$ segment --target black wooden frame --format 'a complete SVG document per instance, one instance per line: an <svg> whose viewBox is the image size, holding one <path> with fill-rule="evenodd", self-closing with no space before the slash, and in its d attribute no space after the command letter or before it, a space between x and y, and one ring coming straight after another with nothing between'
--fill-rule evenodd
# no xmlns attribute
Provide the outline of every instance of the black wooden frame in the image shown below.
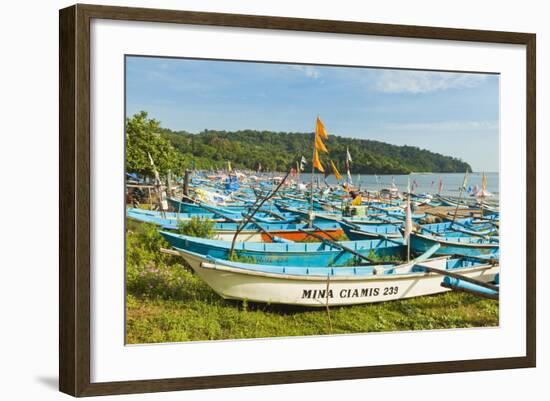
<svg viewBox="0 0 550 401"><path fill-rule="evenodd" d="M535 263L536 229L536 132L535 128L536 112L536 34L366 23L355 22L166 10L87 5L79 4L60 10L59 19L60 32L59 111L60 138L59 209L60 228L59 243L60 261L59 318L59 386L61 391L74 396L84 396L273 384L382 377L469 371L534 367L536 363L536 267ZM358 367L256 373L213 376L94 383L90 382L90 148L90 21L94 18L103 19L286 30L464 41L517 44L526 46L527 90L527 167L526 264L527 268L526 293L526 356L520 357Z"/></svg>

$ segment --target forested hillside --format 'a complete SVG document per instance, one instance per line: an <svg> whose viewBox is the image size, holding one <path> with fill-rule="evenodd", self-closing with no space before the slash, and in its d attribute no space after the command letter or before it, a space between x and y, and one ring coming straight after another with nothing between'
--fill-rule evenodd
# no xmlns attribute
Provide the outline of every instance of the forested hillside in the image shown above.
<svg viewBox="0 0 550 401"><path fill-rule="evenodd" d="M192 134L185 132L175 132L168 129L161 129L161 136L170 141L174 147L182 153L187 160L193 159L197 168L223 167L229 159L234 167L241 168L256 169L260 163L264 170L283 171L303 155L311 163L313 133L293 133L245 130L233 132L206 130L198 134ZM463 172L467 169L471 171L470 165L460 160L411 146L397 146L372 140L345 138L331 135L326 142L330 154L321 154L323 165L331 158L339 169L344 169L344 163L347 147L352 157L352 169L353 173L374 174L394 174L414 172ZM310 163L305 171L312 169Z"/></svg>
<svg viewBox="0 0 550 401"><path fill-rule="evenodd" d="M207 169L226 168L228 160L234 168L256 170L260 164L263 171L286 171L304 156L308 162L305 167L305 171L311 171L313 133L293 133L246 130L233 132L206 130L197 134L193 134L183 131L176 132L162 127L161 122L148 118L147 112L140 112L127 120L126 129L126 171L148 175L152 175L152 168L147 153L151 155L159 172L164 173L169 169L176 173L186 168ZM354 174L405 174L411 172L458 172L471 171L470 166L461 160L432 152L412 146L397 146L373 140L348 138L331 135L325 142L330 154L321 154L321 162L327 167L329 160L333 160L339 170L343 172L347 147L352 157L351 169Z"/></svg>

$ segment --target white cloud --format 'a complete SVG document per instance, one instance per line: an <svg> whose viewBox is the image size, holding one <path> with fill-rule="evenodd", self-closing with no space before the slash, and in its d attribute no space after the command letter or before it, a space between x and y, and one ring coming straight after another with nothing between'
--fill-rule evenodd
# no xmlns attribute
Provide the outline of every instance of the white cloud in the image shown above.
<svg viewBox="0 0 550 401"><path fill-rule="evenodd" d="M317 68L311 66L303 65L293 65L290 67L296 70L301 71L308 77L313 79L317 79L321 77L322 74L320 72Z"/></svg>
<svg viewBox="0 0 550 401"><path fill-rule="evenodd" d="M376 90L387 93L427 93L458 88L471 88L479 85L486 80L488 75L468 73L433 72L425 71L409 71L396 70L392 71L384 71L380 73L375 85Z"/></svg>

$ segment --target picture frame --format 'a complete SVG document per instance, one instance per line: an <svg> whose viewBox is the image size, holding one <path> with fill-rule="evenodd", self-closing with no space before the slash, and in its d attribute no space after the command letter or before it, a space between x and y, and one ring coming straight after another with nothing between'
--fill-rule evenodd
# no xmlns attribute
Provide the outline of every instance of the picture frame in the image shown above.
<svg viewBox="0 0 550 401"><path fill-rule="evenodd" d="M536 363L536 152L536 35L528 33L505 32L326 20L134 8L78 4L61 10L59 16L59 62L59 149L60 153L59 172L59 256L59 391L75 396L86 396L167 391L353 379L535 367ZM90 160L91 135L91 41L90 28L92 20L129 21L147 23L183 24L196 26L270 30L316 34L338 34L381 37L520 45L526 48L526 119L525 123L526 159L526 179L525 306L525 356L344 367L183 377L173 378L94 382L91 378L92 353L91 308L91 242L91 215L93 207L91 193L91 177L93 173Z"/></svg>

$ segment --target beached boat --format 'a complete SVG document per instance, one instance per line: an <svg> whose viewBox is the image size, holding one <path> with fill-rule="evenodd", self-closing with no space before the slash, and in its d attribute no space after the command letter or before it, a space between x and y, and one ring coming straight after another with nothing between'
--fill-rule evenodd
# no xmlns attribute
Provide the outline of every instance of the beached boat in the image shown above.
<svg viewBox="0 0 550 401"><path fill-rule="evenodd" d="M319 222L315 228L309 227L307 223L281 223L275 220L262 219L257 217L255 222L250 222L246 224L237 237L237 241L268 242L272 242L274 237L285 240L298 242L310 240L317 240L309 234L312 234L329 239L342 237L344 233L339 224L335 222ZM165 230L178 230L180 226L190 220L189 214L183 219L178 219L174 213L165 213L166 217L162 217L162 213L149 211L139 212L130 210L126 212L130 219L141 222L154 224ZM231 241L240 224L237 222L228 222L224 219L214 219L213 222L214 239L220 240ZM205 216L216 217L213 215L200 215L201 220Z"/></svg>
<svg viewBox="0 0 550 401"><path fill-rule="evenodd" d="M224 298L269 303L298 305L316 307L337 306L379 302L436 294L450 290L442 285L444 274L426 270L434 269L440 272L460 273L460 277L472 278L482 282L492 282L499 271L499 266L475 259L442 257L396 265L384 264L369 266L327 267L311 267L279 266L233 262L214 258L185 250L179 250L179 254L184 258L195 272L217 293Z"/></svg>
<svg viewBox="0 0 550 401"><path fill-rule="evenodd" d="M338 222L349 240L355 241L356 240L362 240L376 238L388 238L399 239L403 237L400 230L400 225L380 223L378 224L358 224L345 221Z"/></svg>
<svg viewBox="0 0 550 401"><path fill-rule="evenodd" d="M273 242L273 237L286 240L291 242L314 241L319 240L311 234L328 239L343 237L344 232L338 223L325 223L317 224L315 228L309 227L306 223L296 224L279 224L275 223L265 224L248 223L239 233L238 241L265 242ZM232 241L237 228L237 223L216 223L213 228L215 232L214 239Z"/></svg>
<svg viewBox="0 0 550 401"><path fill-rule="evenodd" d="M422 253L439 243L440 246L436 253L438 255L453 255L476 256L481 256L498 258L499 250L499 243L498 238L487 238L475 236L469 236L465 235L455 236L444 235L440 236L432 235L428 235L412 232L410 235L410 247L412 252L417 253Z"/></svg>
<svg viewBox="0 0 550 401"><path fill-rule="evenodd" d="M297 243L272 243L236 242L234 250L237 258L244 259L252 263L286 266L334 266L353 265L357 260L357 256L340 248L337 243L367 257L400 257L404 255L405 247L394 242L381 239L361 241L344 241L333 244L325 242ZM164 231L160 231L163 236L173 248L192 252L221 259L230 259L231 242L193 237Z"/></svg>
<svg viewBox="0 0 550 401"><path fill-rule="evenodd" d="M200 214L208 214L215 213L231 215L248 213L249 208L254 204L251 202L241 203L230 205L219 206L215 205L211 205L204 203L197 203L183 202L172 198L168 198L168 202L172 210L177 213ZM270 210L275 213L280 213L279 209L274 205L270 207L265 206L262 211L264 213Z"/></svg>
<svg viewBox="0 0 550 401"><path fill-rule="evenodd" d="M133 220L149 223L164 227L171 229L176 229L179 223L188 221L195 217L196 218L205 219L220 222L226 221L239 222L243 220L244 214L231 214L219 213L199 214L187 213L163 212L134 208L128 208L126 212L128 217ZM263 224L290 224L299 220L295 215L288 213L283 213L277 218L268 213L259 212L254 215L254 219Z"/></svg>
<svg viewBox="0 0 550 401"><path fill-rule="evenodd" d="M457 236L483 236L485 237L497 234L498 230L493 223L474 223L473 219L469 218L467 219L458 219L455 221L447 221L439 223L435 223L423 224L419 226L419 231L420 233L436 235Z"/></svg>

